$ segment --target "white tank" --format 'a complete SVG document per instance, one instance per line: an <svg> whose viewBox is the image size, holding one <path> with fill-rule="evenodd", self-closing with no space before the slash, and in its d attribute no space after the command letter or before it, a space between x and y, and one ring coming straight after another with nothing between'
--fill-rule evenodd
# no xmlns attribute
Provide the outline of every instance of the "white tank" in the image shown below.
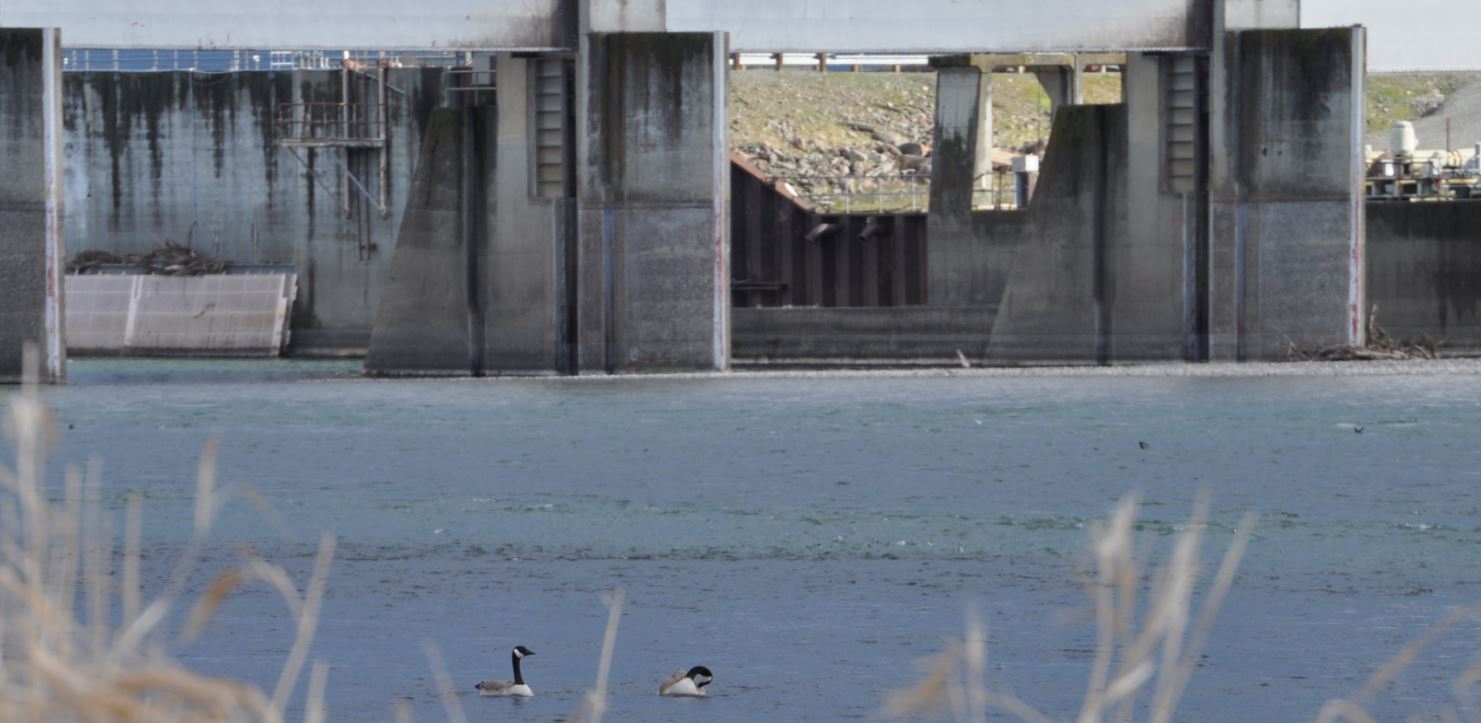
<svg viewBox="0 0 1481 723"><path fill-rule="evenodd" d="M1419 144L1412 123L1407 121L1399 121L1394 123L1390 133L1390 151L1397 158L1411 159Z"/></svg>
<svg viewBox="0 0 1481 723"><path fill-rule="evenodd" d="M1476 143L1474 149L1475 153L1467 162L1465 168L1469 175L1481 175L1481 143Z"/></svg>

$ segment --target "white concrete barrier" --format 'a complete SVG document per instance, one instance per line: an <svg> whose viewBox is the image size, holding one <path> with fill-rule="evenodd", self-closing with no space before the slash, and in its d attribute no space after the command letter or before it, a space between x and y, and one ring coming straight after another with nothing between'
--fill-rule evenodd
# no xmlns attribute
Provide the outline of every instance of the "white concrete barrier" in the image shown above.
<svg viewBox="0 0 1481 723"><path fill-rule="evenodd" d="M67 275L65 288L66 340L69 351L79 355L279 356L288 345L290 313L296 291L296 274L272 274L185 276L123 275Z"/></svg>

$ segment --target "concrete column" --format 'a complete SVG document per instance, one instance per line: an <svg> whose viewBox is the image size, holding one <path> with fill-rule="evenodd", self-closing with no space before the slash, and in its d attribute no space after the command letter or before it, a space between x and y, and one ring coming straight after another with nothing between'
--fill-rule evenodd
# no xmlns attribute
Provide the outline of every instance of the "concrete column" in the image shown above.
<svg viewBox="0 0 1481 723"><path fill-rule="evenodd" d="M483 306L479 294L483 288L480 220L488 213L483 206L485 170L493 161L482 156L479 139L489 137L494 115L481 108L435 109L430 117L396 243L395 254L372 331L365 367L372 374L438 374L461 375L482 373Z"/></svg>
<svg viewBox="0 0 1481 723"><path fill-rule="evenodd" d="M1361 27L1324 30L1239 30L1218 34L1211 62L1209 323L1210 356L1214 359L1282 359L1293 345L1304 349L1364 344L1362 140L1364 133L1365 32Z"/></svg>
<svg viewBox="0 0 1481 723"><path fill-rule="evenodd" d="M974 64L978 65L980 76L977 100L977 119L974 173L976 180L974 187L976 191L991 191L994 187L994 181L992 163L992 154L995 147L994 139L993 94L992 81L993 69L978 62L979 57L974 57ZM980 206L992 206L990 197L974 205Z"/></svg>
<svg viewBox="0 0 1481 723"><path fill-rule="evenodd" d="M1124 234L1115 239L1107 268L1110 276L1106 285L1114 301L1111 324L1116 333L1109 339L1110 357L1116 361L1188 359L1195 348L1189 333L1196 333L1197 269L1199 229L1206 221L1200 213L1202 193L1197 189L1175 192L1166 176L1168 158L1171 151L1169 113L1172 56L1128 53L1122 79L1127 110L1126 199L1127 221ZM1197 135L1196 111L1193 133Z"/></svg>
<svg viewBox="0 0 1481 723"><path fill-rule="evenodd" d="M933 143L930 212L928 219L928 304L943 306L971 306L997 302L985 297L985 289L972 264L963 262L977 252L978 243L972 230L973 184L979 157L981 96L983 85L980 70L971 64L939 66L935 123Z"/></svg>
<svg viewBox="0 0 1481 723"><path fill-rule="evenodd" d="M65 380L66 351L63 336L63 309L61 268L64 262L62 180L61 57L60 32L54 28L42 29L0 29L0 170L0 262L0 382L18 382L23 374L22 349L32 344L40 354L40 381L60 384Z"/></svg>
<svg viewBox="0 0 1481 723"><path fill-rule="evenodd" d="M578 212L580 232L578 298L579 369L584 372L726 369L729 364L730 308L728 257L729 158L725 105L727 38L723 33L591 33L582 38L581 76L578 80Z"/></svg>
<svg viewBox="0 0 1481 723"><path fill-rule="evenodd" d="M1050 99L1052 112L1066 105L1079 105L1083 103L1083 70L1076 59L1074 67L1035 67L1033 72Z"/></svg>
<svg viewBox="0 0 1481 723"><path fill-rule="evenodd" d="M483 265L483 339L485 368L491 373L535 374L565 371L565 247L567 228L566 210L575 201L560 191L559 174L571 172L566 126L570 121L564 90L564 62L559 59L516 57L506 53L496 57L498 123L493 141L496 164L489 170L487 242ZM547 176L544 194L535 183L541 173Z"/></svg>
<svg viewBox="0 0 1481 723"><path fill-rule="evenodd" d="M568 248L574 208L571 156L574 152L564 58L516 57L506 53L495 56L497 106L436 110L429 121L367 359L367 370L383 374L543 374L570 371L568 282L574 255Z"/></svg>

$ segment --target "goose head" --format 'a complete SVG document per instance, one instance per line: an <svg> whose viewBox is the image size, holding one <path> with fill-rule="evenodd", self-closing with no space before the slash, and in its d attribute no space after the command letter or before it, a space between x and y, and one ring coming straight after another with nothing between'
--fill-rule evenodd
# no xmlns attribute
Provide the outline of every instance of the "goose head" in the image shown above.
<svg viewBox="0 0 1481 723"><path fill-rule="evenodd" d="M702 688L713 681L713 676L710 670L704 666L694 666L684 675L693 680L697 688Z"/></svg>

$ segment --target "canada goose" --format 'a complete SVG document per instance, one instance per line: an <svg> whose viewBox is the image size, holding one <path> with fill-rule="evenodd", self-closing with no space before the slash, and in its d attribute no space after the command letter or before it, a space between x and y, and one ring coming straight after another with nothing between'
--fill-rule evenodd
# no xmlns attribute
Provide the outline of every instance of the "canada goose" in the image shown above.
<svg viewBox="0 0 1481 723"><path fill-rule="evenodd" d="M522 645L518 645L513 649L511 657L514 677L514 681L494 680L480 682L475 687L482 696L504 696L527 697L533 696L532 690L524 681L521 670L521 658L535 653Z"/></svg>
<svg viewBox="0 0 1481 723"><path fill-rule="evenodd" d="M704 666L696 666L685 672L682 668L676 669L674 673L661 681L658 691L659 695L666 696L693 697L706 695L704 687L712 682L713 676L710 670Z"/></svg>

